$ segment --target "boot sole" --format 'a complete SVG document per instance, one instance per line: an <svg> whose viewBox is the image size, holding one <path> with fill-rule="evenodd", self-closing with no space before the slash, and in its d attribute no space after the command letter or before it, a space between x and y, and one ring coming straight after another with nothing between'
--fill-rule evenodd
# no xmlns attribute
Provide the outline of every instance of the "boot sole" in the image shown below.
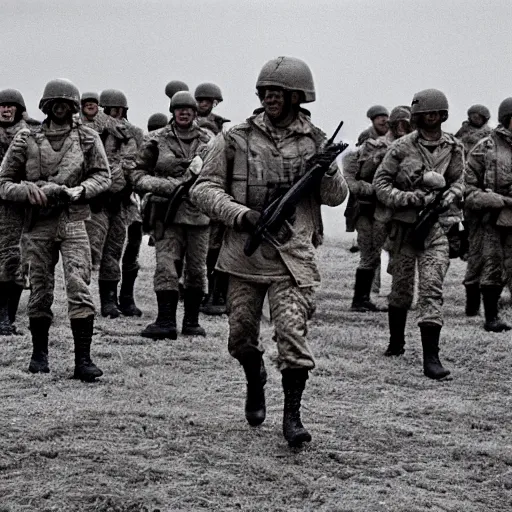
<svg viewBox="0 0 512 512"><path fill-rule="evenodd" d="M301 447L303 443L307 442L311 442L312 438L310 434L307 432L295 436L293 439L287 439L287 440L289 447L293 448L297 448Z"/></svg>

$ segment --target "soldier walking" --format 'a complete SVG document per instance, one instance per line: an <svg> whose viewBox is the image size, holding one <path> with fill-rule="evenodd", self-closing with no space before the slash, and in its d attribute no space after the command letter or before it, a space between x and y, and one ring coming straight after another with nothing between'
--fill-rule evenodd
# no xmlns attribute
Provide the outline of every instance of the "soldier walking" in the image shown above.
<svg viewBox="0 0 512 512"><path fill-rule="evenodd" d="M184 313L182 334L205 336L205 331L199 324L199 311L206 284L206 260L209 232L209 218L198 210L190 201L185 189L181 187L182 197L176 195L179 186L189 187L200 171L202 160L211 137L209 132L197 126L194 122L198 108L194 97L186 91L178 91L172 97L171 104L172 120L166 127L151 133L138 154L136 160L129 168L131 181L136 191L142 194L149 194L149 221L155 240L156 264L154 284L158 305L158 315L155 322L147 326L141 335L153 339L177 339L176 312L179 296L179 272L185 257L187 262L184 279Z"/></svg>
<svg viewBox="0 0 512 512"><path fill-rule="evenodd" d="M55 79L46 84L39 106L47 116L40 130L20 130L11 145L1 166L0 179L0 195L2 199L26 205L29 213L23 234L25 255L30 263L29 275L31 290L28 306L29 325L32 336L33 352L28 371L34 373L49 373L48 354L48 336L53 316L51 308L53 302L55 266L62 255L69 314L75 347L75 364L74 377L84 381L93 381L103 373L92 361L90 355L94 318L94 304L89 290L91 267L91 255L84 221L89 215L89 201L106 190L111 185L108 163L102 143L96 132L76 122L72 115L80 111L80 98L78 88L66 79Z"/></svg>
<svg viewBox="0 0 512 512"><path fill-rule="evenodd" d="M332 165L321 181L320 187L299 203L293 220L277 237L264 241L250 258L244 254L244 245L264 209L275 194L289 187L306 172L307 161L324 146L325 136L300 109L300 104L315 101L315 91L311 71L304 61L290 57L280 57L265 63L255 85L265 110L216 138L206 158L201 174L191 192L193 200L210 216L226 224L226 232L216 268L229 274L228 304L229 324L229 352L243 367L247 381L245 416L251 426L260 425L265 419L266 413L264 389L267 377L262 355L264 351L259 339L263 301L267 293L274 325L285 399L283 421L283 433L290 446L296 446L311 440L311 435L302 425L300 415L301 398L310 372L315 365L312 353L306 341L307 323L314 311L314 288L320 278L314 258L314 240L320 228L320 204L339 205L347 195L346 184L336 165Z"/></svg>
<svg viewBox="0 0 512 512"><path fill-rule="evenodd" d="M413 299L416 264L419 276L418 323L422 339L424 375L433 379L442 379L451 373L443 367L439 359L439 343L442 326L443 283L449 264L449 247L447 233L451 226L461 221L461 213L456 204L462 199L464 188L463 184L464 158L462 144L450 134L442 131L441 126L448 117L448 101L443 93L435 89L428 89L415 94L412 104L412 121L417 130L397 140L388 151L376 173L373 183L378 200L390 209L389 214L391 219L390 240L392 287L389 297L389 318L390 340L385 356L404 354L406 318ZM414 229L420 211L435 197L442 193L441 207L444 211L419 243L414 236Z"/></svg>

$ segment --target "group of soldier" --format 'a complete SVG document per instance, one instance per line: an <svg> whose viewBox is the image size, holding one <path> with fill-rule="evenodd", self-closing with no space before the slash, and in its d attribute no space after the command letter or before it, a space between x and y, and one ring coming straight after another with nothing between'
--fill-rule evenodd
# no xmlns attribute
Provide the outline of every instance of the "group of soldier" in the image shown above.
<svg viewBox="0 0 512 512"><path fill-rule="evenodd" d="M181 296L184 303L182 335L205 336L205 331L199 323L199 311L229 314L228 352L241 363L246 377L245 417L251 426L260 425L266 418L265 387L267 377L260 338L260 324L264 299L268 298L284 392L283 435L292 447L312 440L300 417L301 397L315 362L306 338L307 324L315 309L314 290L320 279L314 253L323 236L320 205L339 206L350 192L361 257L357 271L352 310L366 312L379 310L369 296L384 245L389 250L392 287L389 302L390 343L385 355L402 355L405 347L405 322L413 297L416 266L419 278L418 314L424 357L424 374L438 380L449 374L438 358L442 320L443 282L449 263L451 241L461 221L463 199L470 244L466 282L469 314L478 314L477 295L483 297L487 331L501 331L509 328L498 316L497 303L510 265L507 249L512 242L512 119L512 99L504 100L499 111L500 126L490 132L486 124L490 116L484 106L473 107L459 135L466 146L440 128L448 116L448 101L442 92L432 89L415 94L411 107L399 106L390 112L377 105L367 112L373 126L361 135L357 149L344 158L344 174L326 148L326 135L313 124L310 113L301 106L316 99L312 72L306 63L294 57L279 57L264 64L255 86L262 105L243 123L223 131L224 120L212 110L224 98L215 83L200 84L192 95L184 82L171 81L164 90L170 100L171 120L163 113L149 117L147 135L127 120L128 102L122 91L112 89L80 95L74 83L60 78L46 84L39 106L46 117L41 125L28 117L22 95L15 89L0 91L0 214L0 332L5 335L15 334L15 314L26 277L30 286L28 313L33 349L29 372L49 373L48 347L56 264L62 256L70 322L75 346L75 377L89 383L103 374L90 358L95 308L89 287L93 268L97 269L102 316L111 318L142 315L133 298L143 231L150 234L156 257L154 284L158 307L157 319L140 333L150 339L177 339L176 311ZM312 168L320 173L315 185L294 204L293 213L276 229L265 229L263 241L249 257L244 249L269 204L280 199ZM435 220L422 240L414 236L419 215L435 200Z"/></svg>

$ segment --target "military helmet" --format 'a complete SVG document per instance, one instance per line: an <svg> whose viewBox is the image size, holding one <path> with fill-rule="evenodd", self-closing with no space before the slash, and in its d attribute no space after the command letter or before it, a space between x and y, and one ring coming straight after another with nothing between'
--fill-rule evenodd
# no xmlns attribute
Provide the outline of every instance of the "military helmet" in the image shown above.
<svg viewBox="0 0 512 512"><path fill-rule="evenodd" d="M165 93L171 100L174 95L175 94L180 91L189 91L189 89L188 85L184 82L179 80L174 80L169 82L168 82L165 88Z"/></svg>
<svg viewBox="0 0 512 512"><path fill-rule="evenodd" d="M94 92L86 92L81 94L81 103L83 104L87 102L95 102L99 104L99 97L98 93Z"/></svg>
<svg viewBox="0 0 512 512"><path fill-rule="evenodd" d="M262 68L260 72L255 86L260 94L262 89L268 87L276 87L291 91L299 91L303 93L303 103L314 102L316 99L315 88L312 73L308 65L303 61L297 58L284 56L280 56L267 62Z"/></svg>
<svg viewBox="0 0 512 512"><path fill-rule="evenodd" d="M47 104L53 100L69 100L74 106L77 113L80 109L80 94L78 89L69 79L55 79L48 82L45 87L42 97L39 103L39 107L45 114L48 113Z"/></svg>
<svg viewBox="0 0 512 512"><path fill-rule="evenodd" d="M191 108L197 111L197 103L195 99L190 92L186 91L177 91L173 96L171 100L170 107L170 111L174 112L175 109L180 108Z"/></svg>
<svg viewBox="0 0 512 512"><path fill-rule="evenodd" d="M196 87L195 91L194 96L197 100L201 98L210 98L218 101L219 102L223 101L222 93L220 87L213 83L202 83Z"/></svg>
<svg viewBox="0 0 512 512"><path fill-rule="evenodd" d="M485 118L487 121L491 118L491 114L488 108L483 105L479 104L475 104L470 107L467 112L468 117L473 114L478 114Z"/></svg>
<svg viewBox="0 0 512 512"><path fill-rule="evenodd" d="M389 112L384 106L380 105L374 105L369 108L366 114L366 115L369 119L373 121L373 119L379 116L389 116Z"/></svg>
<svg viewBox="0 0 512 512"><path fill-rule="evenodd" d="M156 113L151 115L148 119L147 125L149 131L155 130L159 128L161 128L167 125L168 123L168 116L162 113Z"/></svg>
<svg viewBox="0 0 512 512"><path fill-rule="evenodd" d="M512 115L512 97L509 97L502 101L499 107L498 112L498 121L503 125L507 124L506 123L506 118ZM508 129L508 125L506 128Z"/></svg>
<svg viewBox="0 0 512 512"><path fill-rule="evenodd" d="M21 112L26 111L26 107L23 96L22 96L21 92L15 89L5 89L0 91L0 104L12 104L16 105Z"/></svg>
<svg viewBox="0 0 512 512"><path fill-rule="evenodd" d="M403 120L409 122L411 121L411 108L407 106L398 106L393 108L389 116L389 123L393 124Z"/></svg>
<svg viewBox="0 0 512 512"><path fill-rule="evenodd" d="M102 91L99 98L99 103L101 107L105 108L120 107L124 108L128 110L128 104L127 99L125 95L121 90L113 89L107 89Z"/></svg>
<svg viewBox="0 0 512 512"><path fill-rule="evenodd" d="M449 108L447 97L440 91L436 89L427 89L419 92L414 95L411 106L411 114L417 114L431 112L444 111L448 112Z"/></svg>

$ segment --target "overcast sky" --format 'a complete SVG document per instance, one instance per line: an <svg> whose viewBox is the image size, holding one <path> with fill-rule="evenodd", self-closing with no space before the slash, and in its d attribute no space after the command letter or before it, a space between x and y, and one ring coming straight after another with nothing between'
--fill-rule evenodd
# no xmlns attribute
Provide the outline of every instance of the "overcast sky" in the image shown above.
<svg viewBox="0 0 512 512"><path fill-rule="evenodd" d="M329 133L344 118L343 138L353 141L367 124L365 113L370 105L378 103L390 108L399 104L410 104L413 94L419 90L434 87L445 91L450 103L450 118L444 128L454 132L466 116L466 109L475 102L489 106L495 120L498 105L504 97L512 96L511 39L512 1L508 0L289 0L180 0L61 0L2 0L3 23L0 40L3 57L0 88L16 87L24 94L29 112L34 118L43 118L37 108L45 83L52 78L65 77L74 81L81 91L120 88L127 94L130 106L129 120L145 128L148 116L159 111L168 113L168 100L164 93L165 84L172 79L186 80L192 91L199 82L214 81L221 87L225 100L216 111L236 122L244 120L259 103L255 94L255 82L260 68L268 60L283 54L302 58L310 65L315 79L318 100L310 106L315 123Z"/></svg>

